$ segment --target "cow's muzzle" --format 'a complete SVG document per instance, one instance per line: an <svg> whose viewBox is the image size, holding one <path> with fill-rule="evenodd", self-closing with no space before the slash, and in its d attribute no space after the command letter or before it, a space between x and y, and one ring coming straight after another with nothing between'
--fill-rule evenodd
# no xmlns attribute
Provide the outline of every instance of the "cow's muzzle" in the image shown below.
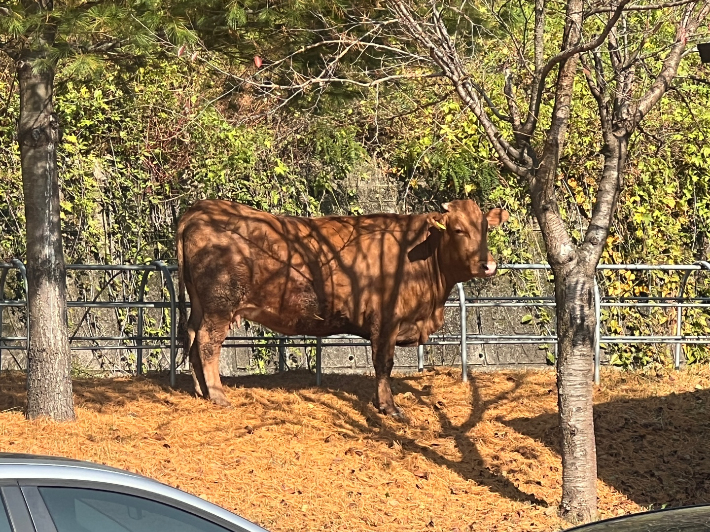
<svg viewBox="0 0 710 532"><path fill-rule="evenodd" d="M484 276L487 277L493 276L496 272L497 268L497 263L493 260L489 260L489 261L480 263Z"/></svg>

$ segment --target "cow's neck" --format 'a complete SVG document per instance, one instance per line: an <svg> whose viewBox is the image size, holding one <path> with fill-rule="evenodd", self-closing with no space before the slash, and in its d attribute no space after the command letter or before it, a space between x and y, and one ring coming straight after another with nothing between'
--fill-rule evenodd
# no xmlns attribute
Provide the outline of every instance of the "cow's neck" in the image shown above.
<svg viewBox="0 0 710 532"><path fill-rule="evenodd" d="M456 281L447 267L442 267L442 261L444 261L444 253L439 245L434 250L432 256L432 285L434 286L435 300L438 306L444 304L456 283Z"/></svg>

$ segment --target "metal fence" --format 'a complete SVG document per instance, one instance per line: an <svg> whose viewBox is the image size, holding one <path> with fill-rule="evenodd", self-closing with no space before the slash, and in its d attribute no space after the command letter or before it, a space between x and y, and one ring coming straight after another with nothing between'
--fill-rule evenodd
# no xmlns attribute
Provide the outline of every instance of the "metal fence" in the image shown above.
<svg viewBox="0 0 710 532"><path fill-rule="evenodd" d="M702 308L710 312L710 297L684 295L691 275L697 272L710 271L710 262L700 261L690 265L652 265L638 264L616 265L599 265L598 271L613 270L631 272L677 272L681 275L678 295L674 297L649 295L614 297L603 294L595 278L594 299L597 322L595 338L594 377L596 384L600 381L601 344L669 344L674 346L674 362L676 369L680 367L682 346L688 344L710 344L710 336L683 335L683 310L689 308ZM177 336L177 296L172 275L177 268L162 261L156 261L145 265L67 265L67 270L129 272L140 275L137 300L91 301L74 300L66 302L69 308L135 309L138 313L135 334L115 336L70 336L71 350L130 350L136 353L136 374L143 372L143 350L156 348L169 350L170 383L174 386L177 369L177 351L182 346ZM459 345L463 380L467 380L469 365L467 358L469 345L484 344L518 344L557 345L556 334L524 334L502 335L469 334L467 328L467 313L470 308L497 307L525 307L529 308L556 307L553 295L528 297L516 296L476 297L466 296L464 286L459 283L445 306L459 308L460 333L433 335L427 345ZM673 308L676 319L673 334L602 335L602 308ZM279 371L284 371L286 347L303 347L315 344L316 358L316 381L320 386L322 373L321 348L328 346L368 346L368 341L347 334L322 338L270 336L228 336L223 347L269 347L279 349ZM3 336L3 312L6 307L26 308L27 280L25 265L19 260L14 258L10 263L0 263L0 369L4 350L27 349L27 332L22 336ZM145 334L144 313L148 309L167 309L169 318L169 335ZM160 273L167 300L145 301L146 285L150 272ZM25 295L24 299L5 299L5 289L8 273L14 269L19 274ZM549 264L507 264L499 266L499 270L549 270ZM424 369L424 346L420 345L418 351L418 370ZM112 345L86 345L87 341L116 342Z"/></svg>

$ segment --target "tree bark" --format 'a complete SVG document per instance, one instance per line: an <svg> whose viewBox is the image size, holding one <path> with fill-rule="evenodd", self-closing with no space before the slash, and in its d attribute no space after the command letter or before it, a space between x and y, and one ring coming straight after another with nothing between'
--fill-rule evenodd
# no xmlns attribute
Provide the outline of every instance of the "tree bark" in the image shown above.
<svg viewBox="0 0 710 532"><path fill-rule="evenodd" d="M29 323L27 385L27 418L48 417L58 421L74 420L74 412L71 376L71 355L67 335L66 280L60 223L60 206L56 152L59 134L57 119L53 111L53 90L54 72L51 68L40 72L33 72L32 63L37 56L28 51L21 55L16 64L19 82L20 100L19 140L27 230L28 314Z"/></svg>
<svg viewBox="0 0 710 532"><path fill-rule="evenodd" d="M588 522L597 518L597 492L596 487L597 473L596 450L593 417L593 368L596 316L594 310L594 265L576 260L569 264L555 269L555 287L557 310L558 357L557 364L558 406L561 431L561 450L563 470L562 496L560 511L562 517L574 523Z"/></svg>
<svg viewBox="0 0 710 532"><path fill-rule="evenodd" d="M558 405L562 440L563 482L561 508L561 516L572 522L586 522L596 519L597 509L596 485L597 469L593 413L593 368L596 316L594 309L594 276L613 218L620 191L627 154L628 137L606 131L604 152L605 163L592 219L583 243L577 250L576 259L569 264L555 269L558 345L557 375L558 379Z"/></svg>

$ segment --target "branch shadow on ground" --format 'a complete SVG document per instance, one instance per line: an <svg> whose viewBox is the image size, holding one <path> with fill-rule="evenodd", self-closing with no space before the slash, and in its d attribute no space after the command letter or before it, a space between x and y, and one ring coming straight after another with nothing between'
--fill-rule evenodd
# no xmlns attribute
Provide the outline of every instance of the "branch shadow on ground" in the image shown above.
<svg viewBox="0 0 710 532"><path fill-rule="evenodd" d="M594 414L598 467L598 478L643 507L677 506L710 503L710 457L706 451L710 433L710 389L670 395L637 399L621 399L595 405ZM555 452L560 454L558 419L556 414L545 414L531 418L520 418L500 421L518 432L541 442Z"/></svg>
<svg viewBox="0 0 710 532"><path fill-rule="evenodd" d="M168 386L169 382L166 376L159 375L146 378L140 377L109 379L97 377L91 378L80 378L72 380L75 406L82 406L99 411L106 405L120 406L128 402L138 400L146 400L166 404L166 399L155 394L155 384L159 385L163 390L172 393L176 391ZM26 373L18 371L1 371L0 376L0 412L9 411L24 411L27 396L26 389ZM186 390L184 384L181 389Z"/></svg>

